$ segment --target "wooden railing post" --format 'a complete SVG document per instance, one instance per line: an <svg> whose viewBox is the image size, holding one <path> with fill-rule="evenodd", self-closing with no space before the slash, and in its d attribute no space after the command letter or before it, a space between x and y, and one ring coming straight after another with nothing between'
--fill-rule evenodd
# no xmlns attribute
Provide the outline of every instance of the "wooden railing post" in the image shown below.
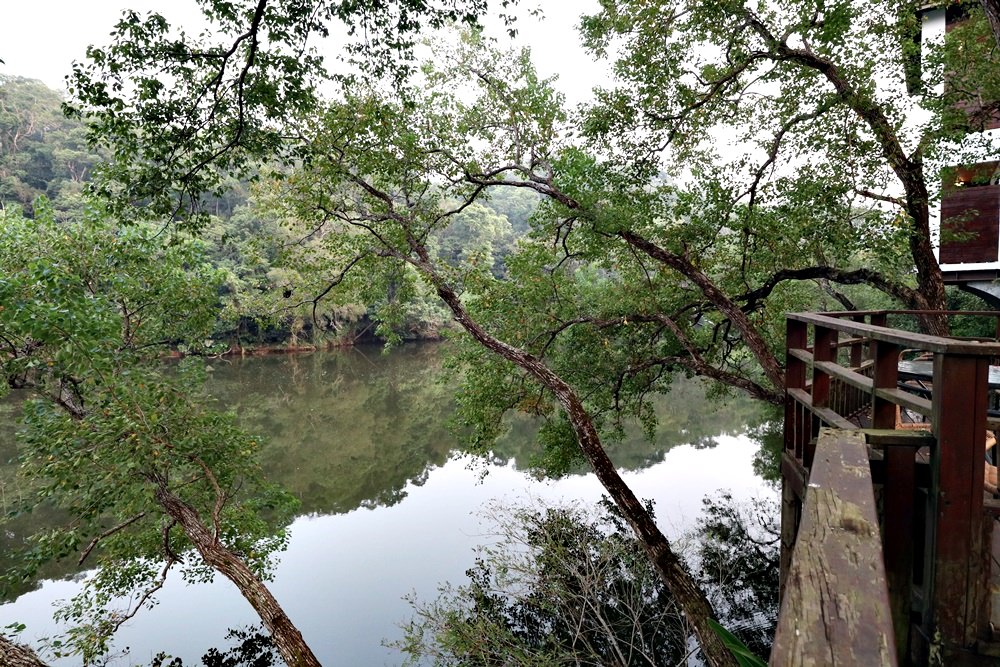
<svg viewBox="0 0 1000 667"><path fill-rule="evenodd" d="M788 319L786 323L786 386L784 432L784 448L782 460L781 547L779 565L779 595L783 592L785 580L790 564L801 512L801 499L795 489L802 484L792 484L788 477L788 458L797 462L802 459L804 439L809 426L808 417L803 408L787 394L787 390L792 389L806 390L806 363L787 352L794 349L803 350L807 348L808 332L806 323Z"/></svg>
<svg viewBox="0 0 1000 667"><path fill-rule="evenodd" d="M834 361L837 353L836 345L838 338L838 333L835 329L817 326L814 329L814 349L813 353L815 362L825 362ZM831 376L814 364L813 371L812 394L812 403L814 408L829 407L831 384ZM819 429L819 421L812 418L810 437L804 444L803 463L806 468L811 468L813 461Z"/></svg>
<svg viewBox="0 0 1000 667"><path fill-rule="evenodd" d="M988 570L984 562L984 445L987 403L988 359L984 357L937 354L934 363L933 421L938 444L933 449L931 458L933 525L936 557L931 565L931 594L934 628L941 638L946 664L950 655L958 655L974 646L985 629L978 627L983 608L988 600Z"/></svg>
<svg viewBox="0 0 1000 667"><path fill-rule="evenodd" d="M852 343L850 350L850 364L852 368L859 368L864 360L864 344L862 338L856 338L856 342ZM864 323L865 319L864 315L856 315L852 317L853 322Z"/></svg>
<svg viewBox="0 0 1000 667"><path fill-rule="evenodd" d="M803 446L808 437L809 423L804 417L803 410L795 401L788 397L786 392L785 433L785 450L794 455L797 459L801 460L803 456ZM806 363L790 354L786 354L786 390L795 389L806 390ZM807 347L808 335L807 324L792 320L786 320L786 344L787 350L799 349L804 351Z"/></svg>
<svg viewBox="0 0 1000 667"><path fill-rule="evenodd" d="M887 315L884 313L878 313L870 315L869 324L873 326L886 326L887 322ZM869 344L869 357L873 362L876 358L878 343L876 340L872 339Z"/></svg>
<svg viewBox="0 0 1000 667"><path fill-rule="evenodd" d="M900 662L905 662L909 644L910 616L912 604L912 577L915 513L914 503L916 486L914 453L911 448L903 446L888 446L883 449L885 464L885 475L883 487L883 518L882 533L885 564ZM878 396L878 389L896 389L898 381L898 365L900 349L897 345L879 341L875 346L875 365L874 386L876 390L872 403L872 422L875 429L895 429L899 407L894 403Z"/></svg>

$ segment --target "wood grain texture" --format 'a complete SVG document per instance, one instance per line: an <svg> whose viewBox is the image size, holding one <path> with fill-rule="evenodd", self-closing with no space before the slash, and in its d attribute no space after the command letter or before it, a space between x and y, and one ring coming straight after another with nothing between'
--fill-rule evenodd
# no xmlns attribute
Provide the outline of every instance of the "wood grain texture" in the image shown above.
<svg viewBox="0 0 1000 667"><path fill-rule="evenodd" d="M1000 185L988 185L954 190L943 195L941 207L941 237L940 262L948 264L997 261L1000 238Z"/></svg>
<svg viewBox="0 0 1000 667"><path fill-rule="evenodd" d="M866 444L862 433L823 429L820 433L792 561L785 583L784 594L770 665L784 667L882 665L897 665L891 612Z"/></svg>

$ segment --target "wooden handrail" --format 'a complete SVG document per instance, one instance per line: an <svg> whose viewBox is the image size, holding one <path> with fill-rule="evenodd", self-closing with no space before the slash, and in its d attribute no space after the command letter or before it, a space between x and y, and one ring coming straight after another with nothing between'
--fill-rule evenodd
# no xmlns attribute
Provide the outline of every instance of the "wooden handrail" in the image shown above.
<svg viewBox="0 0 1000 667"><path fill-rule="evenodd" d="M990 555L992 514L1000 512L1000 503L984 503L983 437L987 429L1000 426L998 414L990 411L990 364L1000 356L1000 342L927 335L885 326L887 315L926 315L921 311L867 311L846 313L792 313L786 317L785 442L783 454L781 586L783 605L771 664L894 664L904 656L928 656L933 649L950 658L981 653L982 641L991 641L993 624L1000 624L1000 613L984 611L996 608L989 582L1000 575ZM900 380L900 351L908 348L934 353L932 383L921 396ZM919 436L897 429L900 407L927 416L932 430ZM872 496L872 469L880 489L879 516L859 510ZM990 315L1000 324L1000 312L949 312L945 315ZM855 637L865 626L880 628L876 636ZM879 570L850 573L850 563ZM874 576L878 586L857 581L862 576ZM820 427L838 428L834 446L830 444L831 432ZM867 489L864 503L855 502L861 488ZM864 526L863 535L851 535L854 525Z"/></svg>
<svg viewBox="0 0 1000 667"><path fill-rule="evenodd" d="M786 581L770 663L776 667L803 665L897 665L894 631L866 442L863 433L823 429L819 437L813 467L810 472L799 532Z"/></svg>
<svg viewBox="0 0 1000 667"><path fill-rule="evenodd" d="M1000 356L1000 343L972 341L908 332L897 329L837 318L826 314L808 313L788 313L787 319L801 322L858 336L863 336L873 340L887 342L897 345L945 354L958 354L976 356Z"/></svg>
<svg viewBox="0 0 1000 667"><path fill-rule="evenodd" d="M946 310L942 311L932 310L892 309L885 310L847 311L832 311L826 312L823 314L835 317L869 317L873 315L910 315L914 316L927 315L964 316L1000 317L1000 311L978 311Z"/></svg>

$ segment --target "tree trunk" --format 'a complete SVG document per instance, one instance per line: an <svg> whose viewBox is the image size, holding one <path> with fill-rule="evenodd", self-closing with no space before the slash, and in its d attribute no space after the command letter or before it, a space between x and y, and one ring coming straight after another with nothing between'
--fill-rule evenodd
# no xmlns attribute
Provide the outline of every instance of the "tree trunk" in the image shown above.
<svg viewBox="0 0 1000 667"><path fill-rule="evenodd" d="M772 60L787 60L795 62L824 76L834 88L843 101L869 128L879 144L886 163L893 171L904 188L906 200L906 210L912 221L909 246L917 272L918 289L911 307L922 310L942 310L947 307L943 279L932 247L929 226L929 198L923 171L922 148L909 155L904 149L891 121L875 98L868 93L865 85L857 86L845 72L826 56L816 53L806 44L794 47L788 45L788 35L776 36L751 10L744 8L741 13L748 24L765 42L773 52ZM921 327L927 334L948 335L948 319L942 315L927 315L918 318ZM995 4L999 0L982 0Z"/></svg>
<svg viewBox="0 0 1000 667"><path fill-rule="evenodd" d="M997 47L1000 48L1000 0L981 0L982 7L990 25Z"/></svg>
<svg viewBox="0 0 1000 667"><path fill-rule="evenodd" d="M40 660L31 648L17 644L0 635L0 664L4 667L48 667L48 665Z"/></svg>
<svg viewBox="0 0 1000 667"><path fill-rule="evenodd" d="M424 250L420 248L421 261L414 263L434 284L439 295L446 303L459 323L472 337L486 348L523 369L554 394L564 409L574 430L580 449L597 477L629 523L661 578L693 627L700 646L709 664L715 667L739 667L736 659L708 623L715 615L710 603L643 505L620 476L603 447L598 432L580 399L569 385L537 358L490 335L469 315L457 294L433 269Z"/></svg>
<svg viewBox="0 0 1000 667"><path fill-rule="evenodd" d="M618 234L625 242L654 259L674 269L693 282L701 291L709 302L733 324L740 333L743 341L754 356L772 387L777 391L782 391L784 386L784 375L781 365L756 326L752 323L747 315L732 299L719 289L712 279L685 257L669 251L630 231L623 231Z"/></svg>
<svg viewBox="0 0 1000 667"><path fill-rule="evenodd" d="M906 191L907 208L912 220L913 227L909 241L911 253L917 273L917 292L922 302L910 306L925 310L946 310L947 300L942 273L932 247L929 220L929 197L923 173L923 161L919 158L907 162L908 170L897 169ZM919 325L924 333L945 336L949 335L949 326L947 317L943 315L918 316Z"/></svg>
<svg viewBox="0 0 1000 667"><path fill-rule="evenodd" d="M232 581L257 613L265 627L271 634L273 640L288 667L320 667L320 663L267 587L258 579L239 556L222 545L212 534L195 509L161 483L156 490L156 499L170 517L179 523L206 563Z"/></svg>

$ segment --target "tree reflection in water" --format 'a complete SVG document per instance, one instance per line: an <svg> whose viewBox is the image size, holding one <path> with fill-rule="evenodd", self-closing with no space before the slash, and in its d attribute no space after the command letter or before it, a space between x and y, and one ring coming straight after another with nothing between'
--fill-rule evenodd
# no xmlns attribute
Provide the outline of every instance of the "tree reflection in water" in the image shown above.
<svg viewBox="0 0 1000 667"><path fill-rule="evenodd" d="M208 388L224 405L236 410L245 427L267 436L262 458L266 473L301 498L306 517L344 515L360 508L394 508L409 494L416 496L420 485L453 458L459 445L447 426L454 407L454 386L439 381L443 361L439 345L404 346L385 356L377 349L360 349L304 355L215 360ZM648 441L638 427L628 429L611 454L631 476L664 459L678 445L690 445L706 453L726 436L757 429L758 435L766 433L771 416L750 400L731 399L726 403L706 402L702 382L680 378L659 405L659 428L654 442ZM437 555L420 556L411 542L406 558L414 567L393 566L406 581L398 593L369 589L368 596L400 596L413 589L457 576L468 565L428 566L443 559L459 565L470 556L467 548L440 536L427 539L436 543ZM537 424L527 417L513 417L509 432L498 442L493 453L493 461L509 471L526 469L535 453L533 437ZM28 516L9 519L0 535L0 567L10 567L8 562L26 531ZM16 405L0 402L0 456L9 461L16 455L12 436ZM328 554L327 567L342 568L341 560L350 560L344 549L365 553L371 550L350 540L371 538L349 537L341 527L335 540L337 554ZM404 604L384 604L387 620L364 641L376 645L405 613ZM0 487L8 504L16 496L18 483L11 466L0 468ZM432 506L460 503L467 515L485 489L432 502ZM636 480L639 495L654 496L653 488L676 487L676 482ZM73 558L44 572L46 578L64 578L75 574ZM711 484L695 491L694 501L704 493L730 484L725 472L716 470ZM429 499L421 492L420 512L435 512L432 522L458 522L438 509L427 509ZM443 470L444 476L465 489L475 483L474 479ZM584 488L587 477L574 474L560 488ZM36 587L39 582L27 582L16 590L7 591L8 600ZM300 568L303 557L293 544L288 568ZM660 504L661 519L673 520L677 508ZM35 513L30 521L58 523L59 517ZM329 613L319 625L328 635L335 621ZM689 465L690 455L672 458L672 467ZM494 482L513 478L493 467ZM185 664L189 666L200 653L184 652ZM412 572L420 571L430 582L414 581ZM706 470L688 470L685 478L696 478ZM15 604L5 617L21 618ZM376 531L399 531L387 526L371 528ZM177 592L186 601L197 593ZM303 527L293 529L293 534L311 532ZM167 639L153 640L167 650ZM457 494L456 488L434 493ZM465 535L463 545L475 538ZM137 646L134 635L127 642ZM445 558L439 550L450 549Z"/></svg>

